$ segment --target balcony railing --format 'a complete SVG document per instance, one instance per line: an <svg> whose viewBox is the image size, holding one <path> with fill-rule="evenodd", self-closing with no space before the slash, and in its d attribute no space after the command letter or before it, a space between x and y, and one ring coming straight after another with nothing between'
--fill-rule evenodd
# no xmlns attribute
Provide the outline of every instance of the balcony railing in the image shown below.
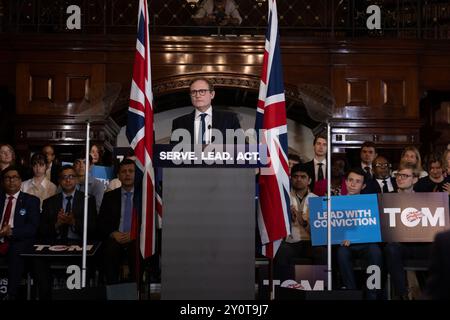
<svg viewBox="0 0 450 320"><path fill-rule="evenodd" d="M337 38L372 37L383 37L417 39L450 39L450 2L445 0L278 0L278 6L280 31L282 35L328 38L333 37ZM7 32L109 34L135 34L139 0L18 0L10 1L0 0L0 31ZM191 35L220 34L253 35L264 34L267 23L267 0L235 0L243 22L238 26L197 26L193 18L200 4L191 6L187 0L149 0L151 34L174 35ZM368 16L365 9L372 4L378 4L381 9L381 30L367 30L366 23ZM67 15L66 8L70 5L78 5L81 9L81 30L68 30L66 26Z"/></svg>

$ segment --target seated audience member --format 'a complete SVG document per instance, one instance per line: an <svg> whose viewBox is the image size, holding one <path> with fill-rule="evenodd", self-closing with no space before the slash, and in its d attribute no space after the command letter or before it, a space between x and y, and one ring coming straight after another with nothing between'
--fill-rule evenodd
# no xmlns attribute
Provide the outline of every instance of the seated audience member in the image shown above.
<svg viewBox="0 0 450 320"><path fill-rule="evenodd" d="M367 266L376 265L382 269L382 264L383 262L381 249L377 243L357 244L351 244L349 240L344 240L337 250L337 259L342 279L343 286L347 289L352 290L357 289L355 276L353 268L353 260L356 256L363 260L364 270L365 270ZM349 169L347 174L346 183L348 195L355 195L360 194L365 185L365 172L360 168ZM377 299L377 290L372 289L368 290L364 284L364 288L366 292L366 299L373 300Z"/></svg>
<svg viewBox="0 0 450 320"><path fill-rule="evenodd" d="M58 160L56 158L55 151L52 145L46 145L42 148L42 152L46 157L46 161L47 165L46 172L46 176L53 184L58 185L59 179L59 175L58 177L59 170L61 167Z"/></svg>
<svg viewBox="0 0 450 320"><path fill-rule="evenodd" d="M24 268L24 258L20 255L32 249L37 231L40 217L39 202L39 198L20 191L21 181L22 183L20 170L14 166L10 166L2 170L1 177L4 188L4 192L0 192L0 212L1 216L0 221L0 259L6 257L8 267L7 272L8 281L7 296L3 299L12 300L17 299L18 290Z"/></svg>
<svg viewBox="0 0 450 320"><path fill-rule="evenodd" d="M95 165L103 165L103 156L104 152L103 147L97 144L93 144L90 149L90 155L92 158L92 164Z"/></svg>
<svg viewBox="0 0 450 320"><path fill-rule="evenodd" d="M449 252L450 244L450 231L446 231L437 234L432 246L430 267L426 287L424 291L424 296L426 299L443 300L450 300L450 256Z"/></svg>
<svg viewBox="0 0 450 320"><path fill-rule="evenodd" d="M202 25L215 25L219 26L234 25L241 25L242 19L239 13L238 8L234 1L235 0L204 0L200 5L198 10L193 17L197 24Z"/></svg>
<svg viewBox="0 0 450 320"><path fill-rule="evenodd" d="M21 189L24 192L37 196L40 200L40 206L42 206L43 201L56 193L57 186L50 181L46 176L46 158L42 153L37 153L32 156L31 161L32 168L33 172L33 177L30 179L23 182Z"/></svg>
<svg viewBox="0 0 450 320"><path fill-rule="evenodd" d="M450 177L450 149L448 149L444 151L443 156L442 163L444 167L444 174L448 177Z"/></svg>
<svg viewBox="0 0 450 320"><path fill-rule="evenodd" d="M442 165L442 158L437 155L433 155L429 158L428 165L429 175L418 180L418 181L414 186L414 191L419 192L450 192L450 176L446 177L444 175L444 169Z"/></svg>
<svg viewBox="0 0 450 320"><path fill-rule="evenodd" d="M345 157L341 156L334 155L332 156L331 173L331 196L343 195L347 195L347 190L345 182L345 174L348 170L348 163ZM318 196L325 196L327 192L327 179L323 179L316 182L314 186L314 193Z"/></svg>
<svg viewBox="0 0 450 320"><path fill-rule="evenodd" d="M118 177L121 182L121 187L109 192L105 193L98 218L98 226L99 234L103 242L103 266L108 284L119 283L120 266L125 257L129 266L131 278L135 281L136 243L135 237L132 238L132 212L134 192L135 164L133 160L125 159L119 164Z"/></svg>
<svg viewBox="0 0 450 320"><path fill-rule="evenodd" d="M0 147L0 172L6 168L14 164L16 156L15 157L15 152L12 146L8 144L1 144Z"/></svg>
<svg viewBox="0 0 450 320"><path fill-rule="evenodd" d="M422 169L422 162L420 154L417 148L413 146L408 146L403 150L400 161L400 166L403 162L404 163L411 165L416 169L419 171L419 178L422 178L428 175L428 173ZM395 179L395 175L397 172L397 170L392 172L392 175Z"/></svg>
<svg viewBox="0 0 450 320"><path fill-rule="evenodd" d="M39 239L42 243L49 244L82 244L84 217L84 194L76 189L76 176L75 169L69 165L61 167L59 176L60 186L62 191L43 201L41 220L39 227ZM50 263L55 261L58 258L34 258L35 270L35 275L38 287L39 299L44 300L51 299L51 284ZM96 216L97 215L95 202L95 198L91 196L88 199L88 220L87 222L88 240L95 240ZM68 265L73 264L61 257L59 262L64 262ZM80 257L76 257L77 265L80 261Z"/></svg>
<svg viewBox="0 0 450 320"><path fill-rule="evenodd" d="M306 166L303 164L298 164L292 167L291 178L291 191L290 195L291 203L291 234L281 244L277 252L275 259L275 268L280 274L275 275L287 279L293 279L289 273L289 267L294 265L293 259L300 258L308 258L312 259L312 264L327 264L327 252L325 247L319 246L312 247L309 220L309 199L317 196L308 190L311 182Z"/></svg>
<svg viewBox="0 0 450 320"><path fill-rule="evenodd" d="M386 243L384 250L386 259L386 265L387 271L391 276L392 285L396 295L403 300L409 300L410 298L406 281L406 272L404 268L404 261L407 259L428 259L430 252L430 243L401 243L393 242L391 243ZM406 163L402 163L396 175L396 180L398 187L397 193L410 193L414 192L414 184L418 182L419 171L416 167Z"/></svg>
<svg viewBox="0 0 450 320"><path fill-rule="evenodd" d="M368 181L365 190L364 188L364 193L386 193L397 192L397 186L395 178L392 178L390 172L391 165L384 156L377 156L373 163L373 168L374 178Z"/></svg>
<svg viewBox="0 0 450 320"><path fill-rule="evenodd" d="M94 177L91 172L92 164L92 158L89 154L89 162L88 166L89 170L88 185L88 193L95 197L97 211L99 210L102 201L105 188L104 184L98 179ZM85 188L85 167L86 165L84 155L79 155L74 161L74 165L73 165L76 175L77 180L77 184L76 188L84 194Z"/></svg>
<svg viewBox="0 0 450 320"><path fill-rule="evenodd" d="M289 152L288 157L289 170L290 172L293 166L302 162L300 157L296 154L290 153Z"/></svg>

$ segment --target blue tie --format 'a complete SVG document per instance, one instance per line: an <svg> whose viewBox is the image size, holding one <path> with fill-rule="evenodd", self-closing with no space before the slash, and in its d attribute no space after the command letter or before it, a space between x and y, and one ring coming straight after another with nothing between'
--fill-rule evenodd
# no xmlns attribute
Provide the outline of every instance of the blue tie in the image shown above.
<svg viewBox="0 0 450 320"><path fill-rule="evenodd" d="M206 129L206 125L205 118L207 114L205 113L201 113L203 114L200 114L201 119L201 123L199 127L199 131L198 142L200 144L205 144L205 137L204 137Z"/></svg>
<svg viewBox="0 0 450 320"><path fill-rule="evenodd" d="M124 213L123 220L123 231L121 232L130 232L131 228L131 224L132 208L132 192L126 192L125 195L126 196L125 203Z"/></svg>

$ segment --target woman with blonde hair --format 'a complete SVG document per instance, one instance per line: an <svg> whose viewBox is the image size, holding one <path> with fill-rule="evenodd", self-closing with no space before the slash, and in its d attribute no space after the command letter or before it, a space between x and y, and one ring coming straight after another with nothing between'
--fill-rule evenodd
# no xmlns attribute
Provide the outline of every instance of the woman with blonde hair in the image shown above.
<svg viewBox="0 0 450 320"><path fill-rule="evenodd" d="M416 147L412 146L406 146L401 154L400 165L404 164L408 164L412 166L420 172L420 174L419 178L422 178L428 176L427 172L423 170L421 157L419 151ZM392 176L394 177L397 172L397 170L396 170L392 172Z"/></svg>

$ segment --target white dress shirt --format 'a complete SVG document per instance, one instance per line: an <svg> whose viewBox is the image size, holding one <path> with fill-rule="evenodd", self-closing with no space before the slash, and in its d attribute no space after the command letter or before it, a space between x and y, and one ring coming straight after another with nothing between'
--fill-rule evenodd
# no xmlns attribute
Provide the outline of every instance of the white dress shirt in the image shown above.
<svg viewBox="0 0 450 320"><path fill-rule="evenodd" d="M326 174L326 159L321 160L323 161L318 161L315 157L313 160L314 164L315 176L315 181L318 181L318 177L319 163L322 163L322 170L324 179L326 179L327 175Z"/></svg>
<svg viewBox="0 0 450 320"><path fill-rule="evenodd" d="M11 228L14 228L14 215L17 201L20 191L13 195L11 213L9 220L9 223L8 223ZM3 220L5 216L5 213L7 205L8 204L10 195L6 194L5 193L6 199L5 197L4 207L2 215L2 218L0 222L0 228L3 223Z"/></svg>
<svg viewBox="0 0 450 320"><path fill-rule="evenodd" d="M390 177L385 178L387 179L376 179L377 183L379 184L381 192L383 189L384 185L383 181L385 180L387 184L388 190L389 192L393 192L394 190L394 188L391 181Z"/></svg>
<svg viewBox="0 0 450 320"><path fill-rule="evenodd" d="M209 143L211 139L212 118L212 108L211 106L203 113L207 114L205 118L205 143ZM196 109L195 111L194 126L195 142L196 144L198 140L199 142L198 134L199 136L199 129L201 125L201 118L200 116L202 113Z"/></svg>

